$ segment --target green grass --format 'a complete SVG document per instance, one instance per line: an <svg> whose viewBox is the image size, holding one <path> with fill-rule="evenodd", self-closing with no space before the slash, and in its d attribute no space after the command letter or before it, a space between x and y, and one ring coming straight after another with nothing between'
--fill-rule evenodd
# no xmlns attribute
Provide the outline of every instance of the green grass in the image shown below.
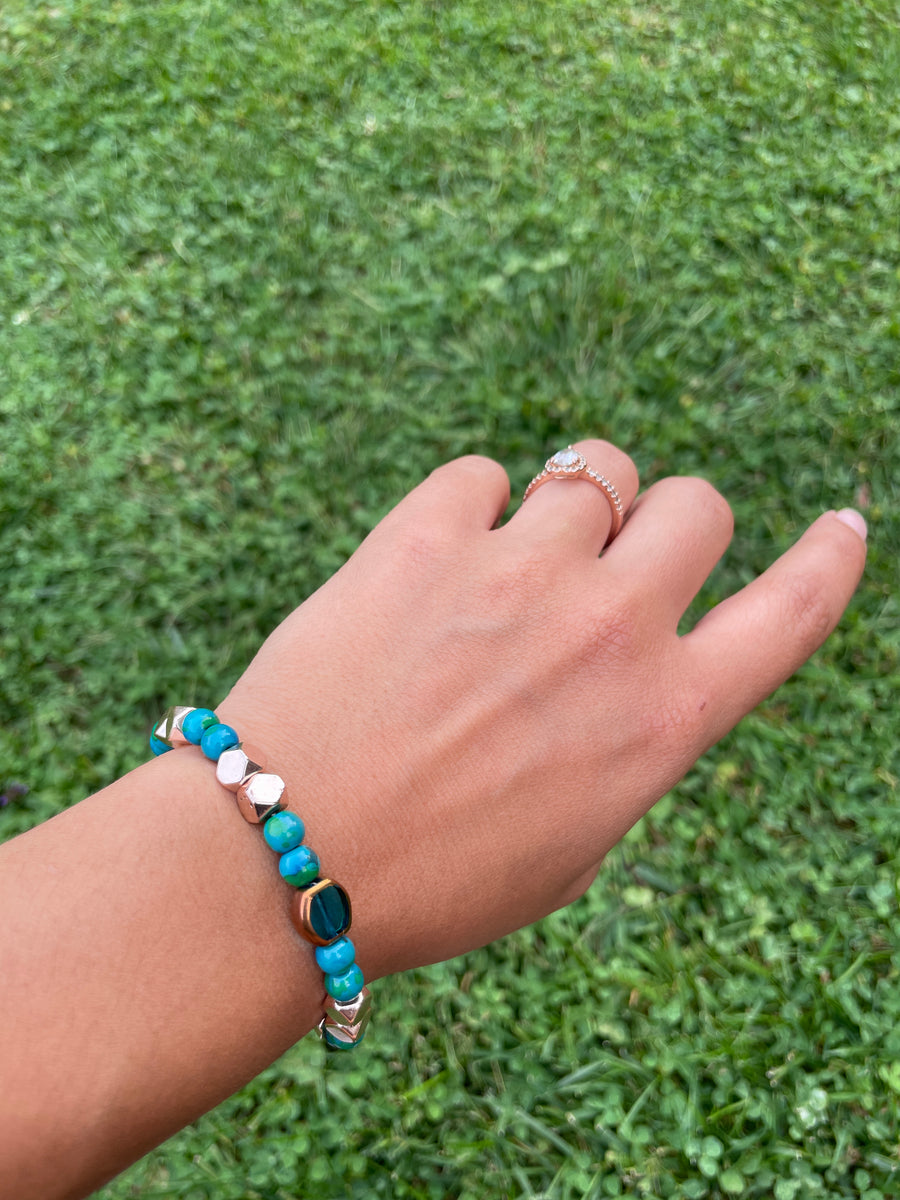
<svg viewBox="0 0 900 1200"><path fill-rule="evenodd" d="M27 782L31 792L0 810L3 837L43 819L141 760L144 729L173 694L200 702L222 694L267 630L344 560L378 517L439 460L472 449L499 457L520 490L549 450L585 434L609 435L632 451L646 483L673 471L705 473L733 502L739 532L696 611L743 584L824 508L858 503L871 523L871 554L865 581L839 631L814 661L708 756L612 856L589 897L531 930L451 964L380 983L372 1040L352 1061L327 1062L311 1040L101 1193L104 1198L376 1197L580 1200L610 1196L887 1199L900 1189L900 923L897 912L898 505L895 476L900 438L900 21L893 0L718 0L396 3L59 0L54 6L4 0L0 27L0 783Z"/></svg>

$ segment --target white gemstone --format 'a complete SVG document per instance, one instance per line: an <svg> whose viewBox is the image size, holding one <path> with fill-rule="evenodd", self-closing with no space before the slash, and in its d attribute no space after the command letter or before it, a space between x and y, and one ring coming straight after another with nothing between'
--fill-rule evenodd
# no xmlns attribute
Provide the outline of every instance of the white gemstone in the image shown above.
<svg viewBox="0 0 900 1200"><path fill-rule="evenodd" d="M552 456L550 461L556 465L565 468L576 465L580 460L580 455L570 447L559 451Z"/></svg>

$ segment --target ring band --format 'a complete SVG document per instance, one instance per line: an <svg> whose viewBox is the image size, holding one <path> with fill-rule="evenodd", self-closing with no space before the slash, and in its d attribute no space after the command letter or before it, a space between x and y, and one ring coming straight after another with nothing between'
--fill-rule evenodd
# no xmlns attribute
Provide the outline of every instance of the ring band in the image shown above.
<svg viewBox="0 0 900 1200"><path fill-rule="evenodd" d="M604 495L610 507L612 519L610 530L605 544L608 545L617 535L622 527L624 512L622 501L615 487L606 477L589 466L585 458L571 446L557 452L548 459L542 471L532 479L525 491L523 498L523 503L543 484L555 480L565 480L586 479L599 489Z"/></svg>

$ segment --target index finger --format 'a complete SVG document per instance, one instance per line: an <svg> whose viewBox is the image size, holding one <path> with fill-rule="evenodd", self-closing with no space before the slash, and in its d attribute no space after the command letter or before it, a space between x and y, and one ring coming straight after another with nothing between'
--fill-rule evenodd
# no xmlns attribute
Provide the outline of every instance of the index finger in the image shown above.
<svg viewBox="0 0 900 1200"><path fill-rule="evenodd" d="M785 554L757 579L710 611L682 641L704 681L704 695L711 713L710 745L724 735L750 710L778 688L823 643L839 621L861 577L865 563L864 523L857 513L859 534L834 511L822 515Z"/></svg>

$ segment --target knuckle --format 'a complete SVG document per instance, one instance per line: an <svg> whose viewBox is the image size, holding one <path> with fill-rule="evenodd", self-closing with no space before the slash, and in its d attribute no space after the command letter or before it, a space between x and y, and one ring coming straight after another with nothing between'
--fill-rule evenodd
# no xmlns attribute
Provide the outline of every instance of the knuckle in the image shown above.
<svg viewBox="0 0 900 1200"><path fill-rule="evenodd" d="M591 610L579 613L575 620L575 631L577 643L581 650L581 659L587 666L616 664L626 666L633 664L639 654L639 639L638 624L631 609L623 604L608 606L601 612Z"/></svg>
<svg viewBox="0 0 900 1200"><path fill-rule="evenodd" d="M781 582L778 606L781 617L805 650L810 652L818 647L832 630L835 620L822 582L814 576L787 575Z"/></svg>
<svg viewBox="0 0 900 1200"><path fill-rule="evenodd" d="M432 471L429 478L438 480L443 479L466 481L471 485L492 482L502 485L508 482L506 472L502 465L487 456L478 454L468 454L442 464Z"/></svg>
<svg viewBox="0 0 900 1200"><path fill-rule="evenodd" d="M723 495L707 480L701 477L690 476L681 481L690 489L692 505L702 510L704 516L708 522L720 525L729 531L733 531L734 523L733 513L730 505Z"/></svg>
<svg viewBox="0 0 900 1200"><path fill-rule="evenodd" d="M495 556L489 576L481 584L479 591L479 601L484 611L519 618L530 612L537 614L546 614L549 595L548 591L546 561L538 552L530 555L512 554Z"/></svg>

